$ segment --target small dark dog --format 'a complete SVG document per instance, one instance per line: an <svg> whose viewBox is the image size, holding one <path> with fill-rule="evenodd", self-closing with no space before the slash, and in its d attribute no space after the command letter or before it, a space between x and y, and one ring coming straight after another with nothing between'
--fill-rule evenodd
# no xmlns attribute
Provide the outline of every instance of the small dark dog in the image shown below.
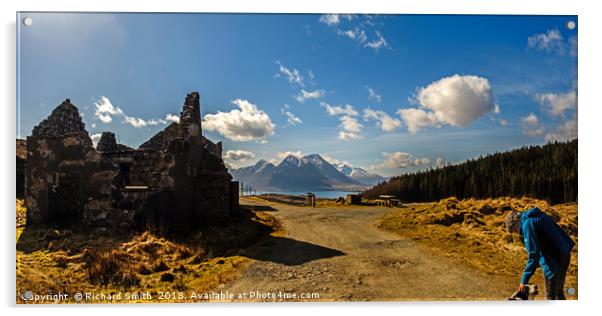
<svg viewBox="0 0 602 316"><path fill-rule="evenodd" d="M537 285L527 284L526 284L523 291L517 291L512 294L508 299L509 300L533 300L535 295L539 294Z"/></svg>

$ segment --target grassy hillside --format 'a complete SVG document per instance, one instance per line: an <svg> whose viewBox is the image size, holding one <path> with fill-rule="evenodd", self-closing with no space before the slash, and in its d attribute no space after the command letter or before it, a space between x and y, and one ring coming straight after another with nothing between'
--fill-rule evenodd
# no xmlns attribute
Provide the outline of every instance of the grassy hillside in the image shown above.
<svg viewBox="0 0 602 316"><path fill-rule="evenodd" d="M528 198L505 198L481 200L449 198L433 203L412 204L394 211L382 218L381 228L394 232L423 244L438 254L451 258L461 264L482 270L491 275L501 275L516 279L517 287L526 261L526 253L519 235L506 233L504 222L504 214L510 210L523 210L527 207L537 206L553 217L575 242L578 242L577 203L562 204L551 206L545 201ZM565 286L577 289L577 278L578 246L573 251ZM543 292L543 279L540 268L530 283L539 284Z"/></svg>
<svg viewBox="0 0 602 316"><path fill-rule="evenodd" d="M25 226L25 210L22 200L17 200L17 269L16 273L17 303L28 303L19 297L26 291L41 294L62 292L70 294L86 292L111 294L120 293L150 293L152 298L117 301L87 301L85 303L186 302L195 300L170 297L166 300L161 300L161 294L181 291L201 293L214 289L223 283L236 277L238 272L252 260L241 256L242 249L272 231L273 221L269 215L243 210L231 225L179 239L172 239L147 232L110 232L105 230L74 226L69 228L42 226ZM72 298L69 303L75 302Z"/></svg>

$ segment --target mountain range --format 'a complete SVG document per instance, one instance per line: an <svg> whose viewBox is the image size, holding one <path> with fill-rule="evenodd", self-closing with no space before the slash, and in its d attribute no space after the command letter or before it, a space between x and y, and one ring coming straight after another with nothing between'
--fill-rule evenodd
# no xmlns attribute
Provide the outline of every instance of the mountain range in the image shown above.
<svg viewBox="0 0 602 316"><path fill-rule="evenodd" d="M242 182L245 186L250 186L254 189L260 191L315 191L338 190L359 191L382 182L385 178L368 172L361 168L354 168L345 164L331 164L318 154L312 154L299 158L291 154L276 165L263 159L250 166L229 170L235 180Z"/></svg>

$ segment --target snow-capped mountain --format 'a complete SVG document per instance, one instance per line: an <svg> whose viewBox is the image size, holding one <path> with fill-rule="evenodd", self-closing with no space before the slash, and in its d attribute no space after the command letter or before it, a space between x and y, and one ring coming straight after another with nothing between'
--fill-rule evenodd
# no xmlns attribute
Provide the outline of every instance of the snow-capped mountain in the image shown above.
<svg viewBox="0 0 602 316"><path fill-rule="evenodd" d="M338 164L336 168L342 173L355 180L361 183L368 185L375 185L387 179L377 174L368 172L364 169L357 167L352 167L346 164L342 163Z"/></svg>
<svg viewBox="0 0 602 316"><path fill-rule="evenodd" d="M360 190L366 188L366 184L350 177L341 172L318 154L312 154L300 158L290 155L285 158L276 166L268 161L261 160L254 165L242 168L230 170L235 180L240 181L260 191L294 191L317 190Z"/></svg>

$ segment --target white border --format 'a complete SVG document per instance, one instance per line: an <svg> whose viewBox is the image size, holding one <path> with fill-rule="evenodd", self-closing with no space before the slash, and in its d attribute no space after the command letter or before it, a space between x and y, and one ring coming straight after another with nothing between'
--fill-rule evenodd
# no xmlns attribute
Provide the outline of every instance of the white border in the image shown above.
<svg viewBox="0 0 602 316"><path fill-rule="evenodd" d="M304 315L319 312L332 312L365 314L377 307L376 313L415 314L438 314L461 313L465 315L500 315L532 313L571 315L589 311L602 300L599 296L601 292L600 264L602 209L600 201L597 197L601 195L599 182L602 178L600 172L598 135L602 135L600 124L602 102L599 94L598 77L602 70L600 66L600 35L602 15L595 1L565 0L528 1L524 0L459 0L453 1L417 0L399 1L377 0L369 1L347 0L263 1L228 0L193 3L183 0L153 1L132 1L106 0L102 1L32 0L0 1L2 25L1 59L4 74L0 78L1 84L3 131L1 139L3 180L1 191L3 211L2 226L2 244L5 254L2 261L2 270L5 274L2 282L0 296L4 308L14 308L15 263L14 220L14 182L15 97L15 11L22 11L189 12L210 12L329 13L397 13L420 14L573 14L579 15L579 162L579 211L580 217L579 302L544 302L510 305L503 303L441 303L419 302L385 303L292 304L170 305L134 306L103 306L99 308L50 308L44 307L22 308L6 312L38 315L49 312L70 315L90 314L101 315L114 312L164 314L171 308L177 308L177 312L185 312L211 314L229 312L239 314L291 313Z"/></svg>

